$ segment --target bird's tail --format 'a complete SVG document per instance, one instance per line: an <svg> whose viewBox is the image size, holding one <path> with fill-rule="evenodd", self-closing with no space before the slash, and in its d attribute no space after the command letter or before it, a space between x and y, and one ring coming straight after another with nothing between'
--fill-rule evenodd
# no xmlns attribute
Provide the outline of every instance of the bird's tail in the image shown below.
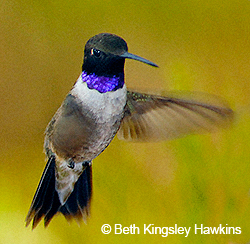
<svg viewBox="0 0 250 244"><path fill-rule="evenodd" d="M55 157L51 156L48 161L45 168L37 189L26 218L26 226L28 226L33 218L32 230L36 227L43 217L45 228L49 224L54 215L58 212L60 212L65 216L67 220L74 218L78 222L83 219L84 220L88 217L92 192L92 165L87 165L85 169L75 184L74 189L70 196L68 198L66 202L62 205L59 199L58 194L56 190L55 161Z"/></svg>

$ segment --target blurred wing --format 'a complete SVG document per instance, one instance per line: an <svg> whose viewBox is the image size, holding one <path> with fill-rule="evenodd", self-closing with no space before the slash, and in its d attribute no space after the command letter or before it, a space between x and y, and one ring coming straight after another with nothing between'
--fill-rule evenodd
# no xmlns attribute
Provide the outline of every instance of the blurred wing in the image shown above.
<svg viewBox="0 0 250 244"><path fill-rule="evenodd" d="M172 139L193 133L203 133L212 132L221 127L225 127L232 121L233 115L233 111L218 98L208 94L192 93L182 93L180 92L166 95L168 96L151 95L129 91L127 93L127 103L125 107L125 112L118 134L118 139L130 141L155 141Z"/></svg>

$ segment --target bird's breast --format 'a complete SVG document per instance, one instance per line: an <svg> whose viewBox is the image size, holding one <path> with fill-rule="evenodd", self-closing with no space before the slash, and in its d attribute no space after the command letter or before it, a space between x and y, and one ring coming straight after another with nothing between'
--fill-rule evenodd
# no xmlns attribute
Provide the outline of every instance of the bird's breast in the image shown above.
<svg viewBox="0 0 250 244"><path fill-rule="evenodd" d="M105 92L107 93L101 93L94 89L89 89L86 82L82 82L82 77L80 76L71 91L70 94L77 98L79 102L82 106L84 113L87 109L95 119L99 123L103 123L114 120L118 116L123 112L126 103L127 95L127 91L124 83L123 87L115 91Z"/></svg>
<svg viewBox="0 0 250 244"><path fill-rule="evenodd" d="M75 162L87 160L91 160L100 154L109 144L115 135L120 125L121 120L123 116L124 109L126 102L126 97L127 93L125 85L121 88L115 91L103 93L98 92L94 89L89 89L85 83L81 82L80 77L57 112L54 119L50 135L49 137L47 136L51 150L63 159L74 158Z"/></svg>

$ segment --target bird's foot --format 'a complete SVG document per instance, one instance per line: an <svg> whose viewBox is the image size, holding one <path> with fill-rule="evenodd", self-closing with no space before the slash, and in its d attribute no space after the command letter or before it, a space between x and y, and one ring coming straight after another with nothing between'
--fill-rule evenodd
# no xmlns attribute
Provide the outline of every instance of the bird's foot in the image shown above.
<svg viewBox="0 0 250 244"><path fill-rule="evenodd" d="M68 165L68 166L70 169L74 169L75 165L75 161L74 163L73 159L70 159Z"/></svg>
<svg viewBox="0 0 250 244"><path fill-rule="evenodd" d="M90 167L92 164L92 162L90 161L83 161L82 164L83 167Z"/></svg>

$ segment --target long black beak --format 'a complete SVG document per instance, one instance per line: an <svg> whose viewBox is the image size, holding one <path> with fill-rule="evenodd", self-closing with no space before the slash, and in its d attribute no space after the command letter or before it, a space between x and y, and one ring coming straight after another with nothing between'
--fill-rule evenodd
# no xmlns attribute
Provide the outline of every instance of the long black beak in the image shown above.
<svg viewBox="0 0 250 244"><path fill-rule="evenodd" d="M125 58L132 59L142 62L155 67L157 67L159 66L154 63L148 60L136 55L126 52L121 55L119 56Z"/></svg>

